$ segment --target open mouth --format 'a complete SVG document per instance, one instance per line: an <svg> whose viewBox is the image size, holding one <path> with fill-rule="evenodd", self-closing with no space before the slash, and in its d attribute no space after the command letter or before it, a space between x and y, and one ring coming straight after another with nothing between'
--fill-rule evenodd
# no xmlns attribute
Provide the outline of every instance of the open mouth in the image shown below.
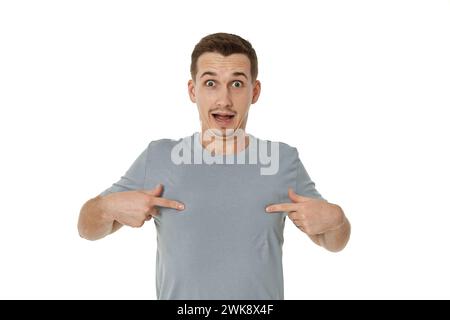
<svg viewBox="0 0 450 320"><path fill-rule="evenodd" d="M215 112L211 114L213 118L218 125L226 126L232 123L235 117L235 114L231 113Z"/></svg>

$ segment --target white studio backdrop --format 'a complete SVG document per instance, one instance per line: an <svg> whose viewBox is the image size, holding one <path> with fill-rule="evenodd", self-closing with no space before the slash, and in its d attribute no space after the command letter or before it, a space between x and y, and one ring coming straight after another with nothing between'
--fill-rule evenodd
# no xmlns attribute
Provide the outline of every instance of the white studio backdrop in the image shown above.
<svg viewBox="0 0 450 320"><path fill-rule="evenodd" d="M0 299L155 299L155 267L156 233L152 220L140 229L124 228L115 234L96 242L79 239L76 225L79 211L83 203L115 182L151 140L166 138L179 139L200 129L196 107L188 100L187 87L191 51L201 37L214 32L236 33L251 41L258 54L262 92L259 102L251 107L247 131L260 138L286 142L298 148L302 161L323 197L342 206L352 224L352 237L346 249L339 253L330 253L315 245L287 220L284 253L285 299L383 299L450 298L449 226L450 222L449 190L450 26L450 1L379 1L252 1L230 2L191 1L0 1L0 108L1 112Z"/></svg>

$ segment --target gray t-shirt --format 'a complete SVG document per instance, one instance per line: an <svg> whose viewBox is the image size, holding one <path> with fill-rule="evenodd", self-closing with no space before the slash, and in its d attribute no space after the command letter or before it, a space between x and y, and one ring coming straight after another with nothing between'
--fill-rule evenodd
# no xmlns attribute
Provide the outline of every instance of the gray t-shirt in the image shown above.
<svg viewBox="0 0 450 320"><path fill-rule="evenodd" d="M287 213L266 213L265 208L269 204L291 202L287 194L288 187L292 187L298 194L322 199L299 158L297 149L284 143L277 143L279 155L278 171L274 174L261 174L261 167L267 167L267 159L253 163L249 160L254 149L265 151L263 144L273 142L259 139L247 133L250 139L250 145L236 155L217 155L215 163L198 163L198 155L208 151L200 144L200 132L178 140L164 139L152 141L121 179L100 194L141 189L152 189L159 183L164 185L163 197L180 201L185 204L185 210L179 211L168 208L160 208L160 214L153 219L157 233L156 272L156 291L158 299L284 299L282 260L283 231ZM191 159L182 163L174 160L174 150L177 146L185 151L175 153ZM238 163L238 156L247 159L244 163ZM221 164L217 157L223 158Z"/></svg>

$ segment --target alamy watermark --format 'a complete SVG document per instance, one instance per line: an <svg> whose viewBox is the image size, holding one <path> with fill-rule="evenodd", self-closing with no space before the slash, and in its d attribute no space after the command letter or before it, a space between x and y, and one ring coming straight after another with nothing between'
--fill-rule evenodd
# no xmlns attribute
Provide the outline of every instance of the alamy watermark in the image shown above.
<svg viewBox="0 0 450 320"><path fill-rule="evenodd" d="M260 175L273 175L277 173L279 169L279 143L265 140L253 139L247 147L247 152L245 152L245 134L244 130L240 129L235 130L226 128L225 133L219 129L208 129L200 137L201 141L193 142L202 145L202 141L208 146L213 143L213 150L224 150L224 152L213 155L210 151L202 147L198 148L191 146L192 140L183 140L172 148L171 155L172 162L177 165L184 164L261 164ZM237 146L238 153L234 155L234 146ZM194 151L193 159L192 160L191 153L192 148ZM222 144L225 139L226 143ZM248 159L245 155L248 154Z"/></svg>

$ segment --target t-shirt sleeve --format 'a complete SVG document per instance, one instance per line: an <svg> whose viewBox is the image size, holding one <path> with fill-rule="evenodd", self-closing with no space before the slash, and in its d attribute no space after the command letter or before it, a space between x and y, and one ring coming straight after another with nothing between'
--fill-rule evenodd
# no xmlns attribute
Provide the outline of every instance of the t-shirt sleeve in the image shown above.
<svg viewBox="0 0 450 320"><path fill-rule="evenodd" d="M138 156L138 157L131 166L121 178L111 186L100 194L100 196L104 196L111 193L136 190L145 188L144 187L145 178L146 176L147 162L149 146Z"/></svg>
<svg viewBox="0 0 450 320"><path fill-rule="evenodd" d="M296 168L297 172L296 185L296 193L300 195L313 198L325 200L322 196L317 190L315 184L310 177L298 155L298 151L296 149Z"/></svg>

